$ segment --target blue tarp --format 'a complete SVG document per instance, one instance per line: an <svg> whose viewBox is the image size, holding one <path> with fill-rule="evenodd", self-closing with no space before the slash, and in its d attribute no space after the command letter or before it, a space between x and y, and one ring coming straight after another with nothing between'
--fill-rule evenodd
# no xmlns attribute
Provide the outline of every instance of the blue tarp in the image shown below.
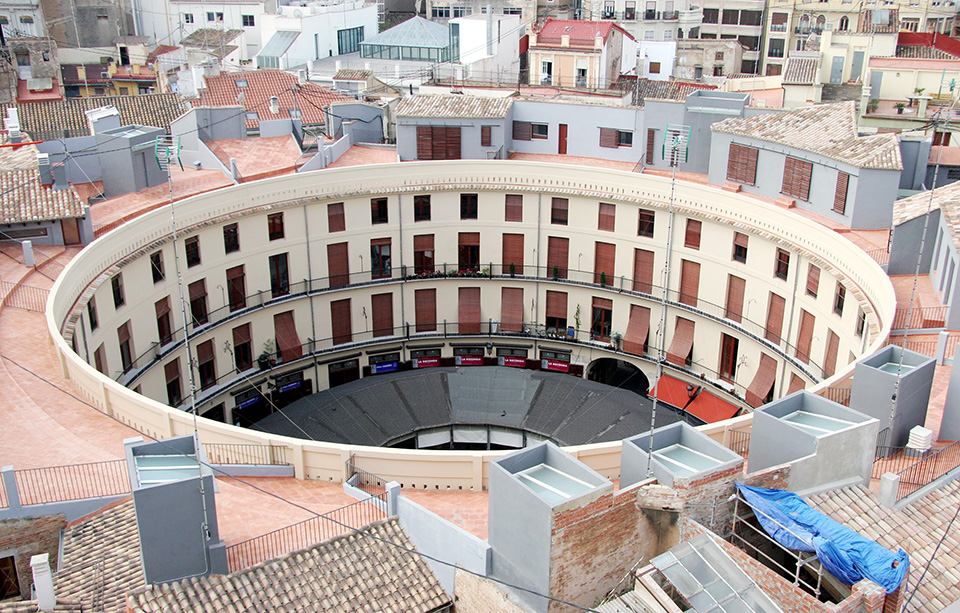
<svg viewBox="0 0 960 613"><path fill-rule="evenodd" d="M737 487L744 498L753 509L762 527L775 540L787 549L816 553L823 566L840 581L851 586L865 578L883 587L888 594L894 592L902 583L909 567L908 554L900 548L895 554L875 542L844 526L812 508L797 495L791 492L753 487L737 483Z"/></svg>

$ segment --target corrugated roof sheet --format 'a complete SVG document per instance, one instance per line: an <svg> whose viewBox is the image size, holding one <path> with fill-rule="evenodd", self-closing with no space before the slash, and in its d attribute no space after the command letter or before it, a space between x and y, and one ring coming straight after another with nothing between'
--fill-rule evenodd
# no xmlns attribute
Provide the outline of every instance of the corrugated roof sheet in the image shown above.
<svg viewBox="0 0 960 613"><path fill-rule="evenodd" d="M398 105L396 113L397 117L436 118L505 118L510 110L513 100L509 98L492 98L462 95L419 95L401 99Z"/></svg>
<svg viewBox="0 0 960 613"><path fill-rule="evenodd" d="M258 55L268 57L279 57L286 53L289 48L298 37L301 32L298 31L277 30L267 43L263 47Z"/></svg>
<svg viewBox="0 0 960 613"><path fill-rule="evenodd" d="M419 48L435 48L439 49L449 47L449 28L418 16L407 20L369 39L362 41L361 45L372 45L395 46Z"/></svg>
<svg viewBox="0 0 960 613"><path fill-rule="evenodd" d="M859 136L857 132L855 103L851 101L832 104L815 105L781 113L773 113L743 118L732 118L711 125L713 131L743 136L772 142L826 156L860 168L900 170L902 166L898 141L894 134L881 134L870 136Z"/></svg>
<svg viewBox="0 0 960 613"><path fill-rule="evenodd" d="M143 125L163 128L169 132L169 124L184 112L182 97L175 93L87 97L9 105L5 107L15 106L18 111L22 129L30 133L38 140L48 140L89 135L90 131L85 111L111 105L119 109L121 125Z"/></svg>
<svg viewBox="0 0 960 613"><path fill-rule="evenodd" d="M820 65L820 61L819 57L788 57L783 74L782 83L786 85L812 85L819 81L818 76Z"/></svg>
<svg viewBox="0 0 960 613"><path fill-rule="evenodd" d="M55 190L41 185L38 169L19 169L0 172L0 223L6 224L45 221L57 219L83 217L83 205L79 197L72 187L61 190Z"/></svg>

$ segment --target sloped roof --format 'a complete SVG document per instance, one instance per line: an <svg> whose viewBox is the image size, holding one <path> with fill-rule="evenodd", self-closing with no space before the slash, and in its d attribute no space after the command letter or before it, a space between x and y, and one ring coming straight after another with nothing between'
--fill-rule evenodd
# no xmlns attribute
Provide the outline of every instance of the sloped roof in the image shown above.
<svg viewBox="0 0 960 613"><path fill-rule="evenodd" d="M398 105L396 113L397 117L436 118L505 118L510 110L513 100L509 98L492 98L462 95L419 95L401 99Z"/></svg>
<svg viewBox="0 0 960 613"><path fill-rule="evenodd" d="M860 12L858 18L857 33L897 33L899 29L899 13L898 9L868 9ZM875 23L877 16L882 23Z"/></svg>
<svg viewBox="0 0 960 613"><path fill-rule="evenodd" d="M147 63L154 63L159 56L175 51L179 49L179 47L170 45L160 44L148 54Z"/></svg>
<svg viewBox="0 0 960 613"><path fill-rule="evenodd" d="M893 209L893 227L926 214L928 210L933 211L939 210L950 233L955 243L960 243L960 182L954 182L934 190L921 192L894 202ZM945 171L941 167L941 173Z"/></svg>
<svg viewBox="0 0 960 613"><path fill-rule="evenodd" d="M284 30L277 30L269 40L262 48L258 55L266 57L279 57L285 54L292 44L300 35L300 31Z"/></svg>
<svg viewBox="0 0 960 613"><path fill-rule="evenodd" d="M41 185L39 171L35 168L11 170L0 173L0 223L6 224L45 221L57 219L83 217L83 204L72 187L60 190L55 190Z"/></svg>
<svg viewBox="0 0 960 613"><path fill-rule="evenodd" d="M647 99L672 100L683 101L692 92L700 90L716 90L717 86L700 83L675 80L659 81L627 75L621 75L612 88L623 91L632 91L632 105L641 107Z"/></svg>
<svg viewBox="0 0 960 613"><path fill-rule="evenodd" d="M895 54L896 58L919 59L954 60L960 59L957 55L952 54L944 50L928 46L920 45L898 45Z"/></svg>
<svg viewBox="0 0 960 613"><path fill-rule="evenodd" d="M135 613L198 613L210 611L248 611L252 610L428 612L451 602L421 556L409 552L414 546L395 518L374 523L363 529L372 536L354 533L329 540L315 546L227 575L190 579L168 584L149 586L135 591L128 596L129 609Z"/></svg>
<svg viewBox="0 0 960 613"><path fill-rule="evenodd" d="M362 41L360 45L372 45L395 46L419 48L449 48L449 27L416 16L388 29L369 39Z"/></svg>
<svg viewBox="0 0 960 613"><path fill-rule="evenodd" d="M238 29L231 29L223 30L215 28L201 28L184 37L180 42L181 46L196 47L203 49L214 49L229 44L241 35L242 31Z"/></svg>
<svg viewBox="0 0 960 613"><path fill-rule="evenodd" d="M547 19L537 32L536 47L561 47L561 36L570 36L570 47L585 47L593 49L595 44L595 38L600 37L605 45L608 40L609 36L615 29L625 36L634 39L627 31L612 21L557 20L553 19Z"/></svg>
<svg viewBox="0 0 960 613"><path fill-rule="evenodd" d="M733 134L767 141L826 156L860 168L900 170L902 166L898 142L894 134L881 134L870 136L859 136L857 132L855 103L851 100L839 103L816 105L781 113L774 113L742 118L732 118L713 124L710 128L716 132Z"/></svg>
<svg viewBox="0 0 960 613"><path fill-rule="evenodd" d="M68 137L89 135L90 131L85 111L111 105L119 109L121 125L143 125L162 128L169 132L169 124L184 112L182 98L177 93L165 93L128 96L106 96L74 98L4 106L17 106L22 129L30 133L38 140L58 139L63 137L66 130Z"/></svg>
<svg viewBox="0 0 960 613"><path fill-rule="evenodd" d="M812 85L819 81L818 74L820 66L820 61L819 57L788 57L783 73L782 82L785 85Z"/></svg>
<svg viewBox="0 0 960 613"><path fill-rule="evenodd" d="M370 78L374 74L372 70L358 69L339 69L332 79L336 80L344 80L365 81Z"/></svg>

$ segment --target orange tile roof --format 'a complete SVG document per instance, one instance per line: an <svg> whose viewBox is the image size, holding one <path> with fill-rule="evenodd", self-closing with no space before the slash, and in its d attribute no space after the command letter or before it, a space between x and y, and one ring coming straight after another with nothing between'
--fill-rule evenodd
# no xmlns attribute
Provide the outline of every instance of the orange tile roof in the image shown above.
<svg viewBox="0 0 960 613"><path fill-rule="evenodd" d="M537 33L537 41L535 47L559 47L561 42L561 36L569 35L571 47L581 47L586 46L593 49L595 37L599 36L606 43L611 32L615 29L619 30L625 37L634 38L628 32L613 22L605 21L561 20L548 19L541 27Z"/></svg>

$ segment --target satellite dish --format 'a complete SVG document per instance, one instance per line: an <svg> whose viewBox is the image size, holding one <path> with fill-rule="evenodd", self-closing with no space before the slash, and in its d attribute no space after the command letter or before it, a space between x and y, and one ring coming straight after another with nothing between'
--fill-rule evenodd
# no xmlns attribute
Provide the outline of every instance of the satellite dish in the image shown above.
<svg viewBox="0 0 960 613"><path fill-rule="evenodd" d="M302 16L302 11L299 9L295 9L293 13L294 17L297 18L301 18Z"/></svg>

